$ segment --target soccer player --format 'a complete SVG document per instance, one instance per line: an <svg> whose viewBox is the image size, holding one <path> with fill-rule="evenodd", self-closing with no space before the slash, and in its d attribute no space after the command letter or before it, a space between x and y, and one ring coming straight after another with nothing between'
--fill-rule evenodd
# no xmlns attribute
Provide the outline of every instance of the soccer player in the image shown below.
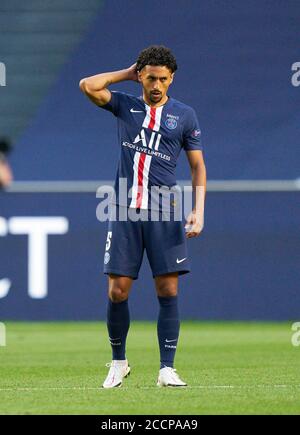
<svg viewBox="0 0 300 435"><path fill-rule="evenodd" d="M10 143L5 139L0 139L0 189L8 187L11 183L13 178L11 169L7 161L6 156L7 154L11 149Z"/></svg>
<svg viewBox="0 0 300 435"><path fill-rule="evenodd" d="M186 238L198 236L203 228L204 199L206 188L206 172L200 137L201 133L195 111L190 107L168 95L168 89L174 79L174 74L177 69L176 59L170 50L163 46L152 46L141 51L135 64L123 70L95 75L81 80L80 89L98 106L113 113L118 118L118 130L119 144L121 149L115 187L116 192L115 203L118 211L125 207L138 213L150 213L152 207L158 207L159 220L110 220L109 224L104 262L104 273L108 275L108 290L107 325L112 354L109 373L103 384L104 388L121 387L124 378L130 373L125 346L130 323L128 298L133 280L137 279L145 248L151 266L160 308L157 329L160 352L160 365L157 386L183 387L187 385L179 376L174 367L174 359L178 341L180 324L178 310L178 276L190 271L186 243ZM151 195L151 186L175 186L176 182L174 173L177 159L182 148L185 150L191 169L194 202L193 209L188 216L185 230L182 222L177 220L163 221L160 216L164 211L160 202L153 206ZM108 90L109 85L127 80L136 81L142 85L142 96L138 97L124 93ZM120 178L127 179L129 192L125 202L118 189L118 182ZM176 207L176 202L169 201L171 206Z"/></svg>

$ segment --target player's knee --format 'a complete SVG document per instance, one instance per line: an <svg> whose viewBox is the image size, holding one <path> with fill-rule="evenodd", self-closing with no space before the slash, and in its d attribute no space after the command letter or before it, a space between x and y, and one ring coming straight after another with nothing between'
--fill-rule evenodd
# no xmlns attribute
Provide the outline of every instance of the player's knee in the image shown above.
<svg viewBox="0 0 300 435"><path fill-rule="evenodd" d="M165 283L167 284L162 284L157 287L157 293L159 297L172 297L177 296L177 286L172 284L169 284Z"/></svg>
<svg viewBox="0 0 300 435"><path fill-rule="evenodd" d="M119 287L113 287L109 289L109 297L111 301L115 303L119 303L125 301L128 297L128 292Z"/></svg>

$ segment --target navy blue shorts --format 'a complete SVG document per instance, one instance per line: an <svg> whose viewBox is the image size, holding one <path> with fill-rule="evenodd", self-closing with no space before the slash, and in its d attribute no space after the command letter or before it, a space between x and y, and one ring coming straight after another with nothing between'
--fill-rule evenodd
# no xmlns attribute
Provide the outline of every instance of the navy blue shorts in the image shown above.
<svg viewBox="0 0 300 435"><path fill-rule="evenodd" d="M104 273L131 277L136 280L142 263L145 248L152 271L153 277L169 273L176 272L182 274L190 272L190 267L188 259L187 246L184 226L182 221L176 221L174 218L169 221L162 221L162 212L159 212L159 221L150 221L150 210L140 210L144 213L148 213L149 219L148 221L139 220L135 222L130 220L124 221L109 221L107 237L104 258ZM118 212L123 206L116 206Z"/></svg>

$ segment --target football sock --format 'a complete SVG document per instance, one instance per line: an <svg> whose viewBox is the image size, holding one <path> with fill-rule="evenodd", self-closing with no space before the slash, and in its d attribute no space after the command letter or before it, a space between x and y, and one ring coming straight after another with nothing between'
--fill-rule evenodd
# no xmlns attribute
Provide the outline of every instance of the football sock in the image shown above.
<svg viewBox="0 0 300 435"><path fill-rule="evenodd" d="M112 360L126 360L126 355L125 357L126 351L125 349L126 345L126 339L130 324L130 317L129 313L128 300L118 303L114 303L109 298L107 309L107 327L109 336L109 340L111 345L112 351Z"/></svg>
<svg viewBox="0 0 300 435"><path fill-rule="evenodd" d="M178 296L172 297L158 297L159 302L160 306L159 314L157 326L157 330L160 352L160 368L166 367L173 367L179 333L180 325L178 307Z"/></svg>

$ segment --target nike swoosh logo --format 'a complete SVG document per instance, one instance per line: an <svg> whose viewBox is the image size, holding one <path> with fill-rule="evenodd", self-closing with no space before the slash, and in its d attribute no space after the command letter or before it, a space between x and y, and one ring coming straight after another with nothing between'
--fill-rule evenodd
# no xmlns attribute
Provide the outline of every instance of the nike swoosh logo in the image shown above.
<svg viewBox="0 0 300 435"><path fill-rule="evenodd" d="M135 113L142 113L144 112L139 110L135 110L132 108L131 107L130 112Z"/></svg>
<svg viewBox="0 0 300 435"><path fill-rule="evenodd" d="M165 340L167 343L177 341L177 339L173 339L171 340L165 339Z"/></svg>
<svg viewBox="0 0 300 435"><path fill-rule="evenodd" d="M180 260L177 258L177 262L178 264L184 261L184 259L185 261L187 257L184 258Z"/></svg>

